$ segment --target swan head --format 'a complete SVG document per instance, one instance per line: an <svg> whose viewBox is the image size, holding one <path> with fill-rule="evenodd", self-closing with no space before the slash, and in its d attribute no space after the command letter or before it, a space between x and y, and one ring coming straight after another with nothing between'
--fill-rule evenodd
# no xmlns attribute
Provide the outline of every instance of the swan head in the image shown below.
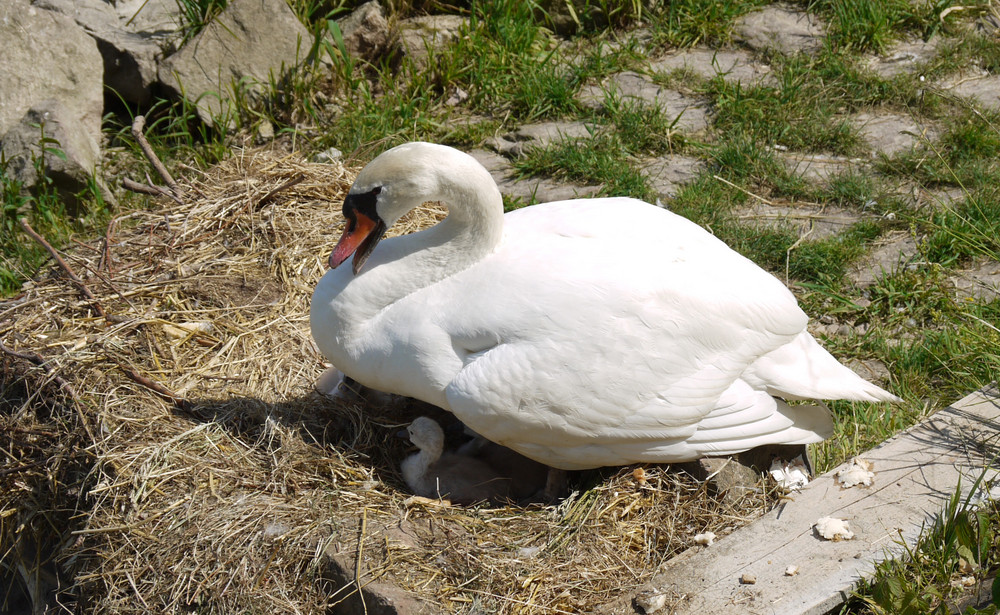
<svg viewBox="0 0 1000 615"><path fill-rule="evenodd" d="M452 205L470 200L468 190L476 188L476 178L493 186L502 216L502 201L489 173L472 157L451 147L423 142L411 142L393 148L382 153L362 169L345 198L343 205L343 214L347 222L342 236L329 258L329 266L334 269L353 255L352 270L356 276L388 228L407 212L427 201L443 201Z"/></svg>

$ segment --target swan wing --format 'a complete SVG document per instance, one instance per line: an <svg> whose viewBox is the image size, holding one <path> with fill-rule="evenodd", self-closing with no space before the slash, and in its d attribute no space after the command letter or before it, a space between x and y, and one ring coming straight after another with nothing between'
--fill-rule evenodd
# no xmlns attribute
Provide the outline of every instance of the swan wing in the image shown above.
<svg viewBox="0 0 1000 615"><path fill-rule="evenodd" d="M627 199L598 199L536 206L521 216L507 215L507 237L495 255L438 288L420 308L437 316L436 325L449 334L459 368L445 385L448 406L473 429L529 455L527 447L557 444L564 448L594 444L630 443L647 448L652 441L682 441L697 432L699 422L719 406L720 400L753 361L795 339L804 328L807 319L783 284L686 219ZM756 398L743 404L749 408L758 403Z"/></svg>

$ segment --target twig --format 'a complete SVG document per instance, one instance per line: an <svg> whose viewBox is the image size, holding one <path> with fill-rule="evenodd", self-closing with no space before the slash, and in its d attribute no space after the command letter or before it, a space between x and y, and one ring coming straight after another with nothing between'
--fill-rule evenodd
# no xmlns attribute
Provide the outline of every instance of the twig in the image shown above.
<svg viewBox="0 0 1000 615"><path fill-rule="evenodd" d="M114 229L117 222L117 218L112 218L108 223L104 239L104 243L100 260L98 264L98 270L103 270L109 273L109 275L113 273L111 269L112 260L111 257L111 246Z"/></svg>
<svg viewBox="0 0 1000 615"><path fill-rule="evenodd" d="M47 240L46 240L31 227L26 218L20 218L20 224L27 234L44 247L57 262L64 271L79 288L86 298L90 300L95 310L108 322L114 322L109 317L98 300L93 294L88 287L75 273L66 262Z"/></svg>
<svg viewBox="0 0 1000 615"><path fill-rule="evenodd" d="M73 386L53 370L45 359L36 353L32 352L26 353L16 351L7 347L0 341L0 350L6 354L29 362L39 367L43 368L55 384L69 396L73 407L78 414L82 425L87 434L91 442L96 442L93 432L90 427L89 422L80 402L80 400Z"/></svg>
<svg viewBox="0 0 1000 615"><path fill-rule="evenodd" d="M145 125L145 117L139 114L134 120L131 129L131 135L135 138L147 159L152 165L176 198L180 197L182 193L177 184L163 164L156 155L143 133Z"/></svg>
<svg viewBox="0 0 1000 615"><path fill-rule="evenodd" d="M305 180L305 174L299 173L270 191L260 199L256 203L255 209L262 207L265 204L277 194L298 184Z"/></svg>
<svg viewBox="0 0 1000 615"><path fill-rule="evenodd" d="M16 351L6 346L0 341L0 351L10 356L30 362L34 365L42 368L52 377L52 381L67 392L74 401L78 398L73 387L64 379L60 376L56 374L45 359L36 353L32 352L27 353Z"/></svg>
<svg viewBox="0 0 1000 615"><path fill-rule="evenodd" d="M149 389L183 409L189 409L190 403L186 399L172 391L162 384L152 380L141 374L133 368L118 364L119 366L128 377L137 383Z"/></svg>
<svg viewBox="0 0 1000 615"><path fill-rule="evenodd" d="M713 175L713 178L754 198L770 206L774 206L774 203L759 195L753 193L733 183L718 175Z"/></svg>
<svg viewBox="0 0 1000 615"><path fill-rule="evenodd" d="M11 468L0 470L0 477L35 468L46 464L46 461L39 461L27 464L26 464Z"/></svg>
<svg viewBox="0 0 1000 615"><path fill-rule="evenodd" d="M805 241L808 236L812 234L815 228L811 221L809 230L798 238L792 245L787 248L786 252L785 275L785 283L787 286L789 282L790 262L790 255L792 251L801 245L803 241Z"/></svg>
<svg viewBox="0 0 1000 615"><path fill-rule="evenodd" d="M174 194L169 190L158 186L140 183L128 178L123 178L122 185L125 189L135 192L157 196L165 196L170 198L179 204L184 204L183 200Z"/></svg>
<svg viewBox="0 0 1000 615"><path fill-rule="evenodd" d="M363 515L361 520L360 531L356 556L355 567L355 583L357 590L363 609L364 615L368 615L367 607L361 583L363 546L366 531L367 517L367 506L363 510Z"/></svg>

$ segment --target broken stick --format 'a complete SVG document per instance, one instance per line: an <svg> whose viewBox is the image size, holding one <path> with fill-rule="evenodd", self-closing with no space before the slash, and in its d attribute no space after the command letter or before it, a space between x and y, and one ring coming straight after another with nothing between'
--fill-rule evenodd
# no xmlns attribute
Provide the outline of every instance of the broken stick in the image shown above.
<svg viewBox="0 0 1000 615"><path fill-rule="evenodd" d="M174 195L179 198L182 194L177 184L161 161L156 155L145 136L143 132L145 125L145 117L139 114L134 120L131 129L131 134L135 138L146 157Z"/></svg>
<svg viewBox="0 0 1000 615"><path fill-rule="evenodd" d="M45 248L56 261L63 270L78 287L86 298L90 300L93 307L107 322L114 322L105 311L99 301L82 279L78 277L69 265L46 239L39 234L31 227L26 218L21 217L19 221L25 232L37 242Z"/></svg>
<svg viewBox="0 0 1000 615"><path fill-rule="evenodd" d="M172 402L180 408L185 409L189 408L190 404L185 398L175 393L161 383L154 381L143 375L133 368L119 364L119 366L127 376L135 382L149 389L167 400Z"/></svg>

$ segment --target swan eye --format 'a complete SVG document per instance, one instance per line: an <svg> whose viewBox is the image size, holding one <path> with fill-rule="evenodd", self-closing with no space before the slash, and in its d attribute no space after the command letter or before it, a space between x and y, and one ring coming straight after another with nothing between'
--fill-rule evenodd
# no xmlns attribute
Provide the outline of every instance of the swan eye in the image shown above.
<svg viewBox="0 0 1000 615"><path fill-rule="evenodd" d="M369 192L374 196L375 196L379 195L382 191L382 187L380 186L376 186Z"/></svg>

